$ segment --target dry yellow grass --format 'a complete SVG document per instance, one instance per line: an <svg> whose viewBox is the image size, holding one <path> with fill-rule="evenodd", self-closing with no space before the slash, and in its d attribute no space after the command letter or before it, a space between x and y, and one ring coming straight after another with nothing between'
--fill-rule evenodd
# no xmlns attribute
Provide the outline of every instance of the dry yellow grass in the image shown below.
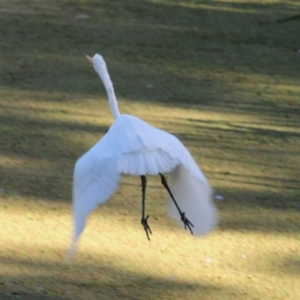
<svg viewBox="0 0 300 300"><path fill-rule="evenodd" d="M3 292L18 293L21 297L32 294L39 299L50 296L56 299L177 299L183 297L190 299L255 299L296 299L299 294L298 284L299 280L299 233L292 230L298 226L299 217L296 212L272 212L271 220L274 224L289 221L289 233L284 230L273 231L270 223L270 230L251 230L251 221L245 229L220 229L205 238L195 239L178 229L166 219L160 199L149 205L152 218L151 224L154 234L150 243L146 239L139 223L138 207L135 188L123 185L112 201L92 215L82 238L77 256L69 263L64 262L64 254L68 247L71 228L70 205L66 204L46 202L35 199L6 197L1 203L1 267ZM231 219L243 222L250 219L254 224L270 217L271 211L256 211L252 218L233 206L228 213L221 213L221 219ZM162 193L152 190L153 201L162 197ZM127 208L132 205L132 211Z"/></svg>
<svg viewBox="0 0 300 300"><path fill-rule="evenodd" d="M197 148L198 142L190 140L189 147L210 178L215 190L224 192L225 201L218 204L220 209L220 228L204 238L195 238L178 229L166 216L164 208L164 191L160 186L158 178L150 178L149 183L147 209L151 216L151 225L154 233L149 244L140 225L140 190L138 178L124 177L118 191L109 202L99 208L90 218L80 243L77 255L71 262L64 262L64 256L69 246L71 231L71 178L74 161L73 154L78 151L72 147L78 143L80 149L87 147L97 140L98 133L86 134L76 130L72 135L49 126L47 136L51 138L51 131L55 131L55 144L51 152L52 160L45 159L42 152L40 157L24 157L16 155L1 155L0 166L8 170L2 186L6 189L1 195L0 224L2 231L0 238L1 291L4 296L10 293L26 299L243 299L297 299L299 292L299 211L241 205L238 195L251 201L250 196L261 193L278 195L281 186L268 186L271 182L283 180L290 174L272 173L273 181L263 174L272 167L258 166L249 162L246 169L239 160L234 162L231 149L209 147ZM20 100L17 93L11 92L10 97L15 96L13 105L6 104L6 114L41 122L59 122L68 126L108 126L112 120L104 99L82 99L71 104L58 104L36 102L28 96ZM164 128L183 134L194 136L196 132L189 132L193 120L210 124L209 129L200 127L199 132L219 127L226 131L236 124L250 130L259 121L252 116L220 112L201 111L179 108L172 109L172 116L176 122L166 118L167 107L133 103L124 100L120 102L123 111L132 110L145 119ZM250 182L239 182L238 174L251 177ZM23 149L33 147L19 136ZM295 128L279 128L274 125L274 130L295 130ZM217 138L206 143L221 143ZM249 151L245 150L243 155L249 159ZM253 162L260 157L251 154ZM41 128L37 126L36 131L40 132ZM33 126L30 133L35 134ZM222 154L223 160L217 158Z"/></svg>

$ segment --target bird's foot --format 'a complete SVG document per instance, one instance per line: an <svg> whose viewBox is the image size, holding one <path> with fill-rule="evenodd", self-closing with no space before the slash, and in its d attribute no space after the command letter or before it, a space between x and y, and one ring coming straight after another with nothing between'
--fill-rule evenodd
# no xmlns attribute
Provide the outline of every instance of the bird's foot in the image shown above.
<svg viewBox="0 0 300 300"><path fill-rule="evenodd" d="M149 217L149 216L148 214L146 218L142 217L141 222L141 223L143 226L146 233L147 239L150 241L149 233L152 234L152 232L149 226L147 221Z"/></svg>
<svg viewBox="0 0 300 300"><path fill-rule="evenodd" d="M188 228L190 230L191 234L193 234L192 227L194 227L194 226L186 217L184 212L182 212L181 215L181 219L184 224L185 230Z"/></svg>

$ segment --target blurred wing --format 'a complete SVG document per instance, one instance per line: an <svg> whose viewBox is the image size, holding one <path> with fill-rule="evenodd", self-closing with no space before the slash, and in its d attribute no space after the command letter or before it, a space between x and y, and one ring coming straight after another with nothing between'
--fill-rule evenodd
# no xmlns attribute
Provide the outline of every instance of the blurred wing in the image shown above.
<svg viewBox="0 0 300 300"><path fill-rule="evenodd" d="M189 172L183 165L179 165L169 173L168 183L174 197L182 212L184 212L186 216L193 225L193 233L196 235L202 235L206 234L216 227L218 220L217 210L213 202L212 197L213 192L209 182L205 179L200 180ZM167 195L167 211L170 216L175 219L180 227L185 228L177 209L169 195Z"/></svg>
<svg viewBox="0 0 300 300"><path fill-rule="evenodd" d="M78 239L84 228L86 219L89 213L93 211L98 205L106 201L114 192L117 188L120 177L116 167L116 156L111 151L107 136L104 136L100 141L81 157L77 161L75 165L73 180L73 208L74 228L73 241L70 253L75 250Z"/></svg>

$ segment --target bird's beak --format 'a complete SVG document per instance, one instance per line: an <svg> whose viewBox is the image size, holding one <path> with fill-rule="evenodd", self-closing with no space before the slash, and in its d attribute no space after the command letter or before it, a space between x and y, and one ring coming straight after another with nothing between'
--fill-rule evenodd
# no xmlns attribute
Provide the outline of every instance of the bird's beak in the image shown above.
<svg viewBox="0 0 300 300"><path fill-rule="evenodd" d="M91 57L87 55L86 56L87 60L92 64L93 64L93 60L92 57Z"/></svg>

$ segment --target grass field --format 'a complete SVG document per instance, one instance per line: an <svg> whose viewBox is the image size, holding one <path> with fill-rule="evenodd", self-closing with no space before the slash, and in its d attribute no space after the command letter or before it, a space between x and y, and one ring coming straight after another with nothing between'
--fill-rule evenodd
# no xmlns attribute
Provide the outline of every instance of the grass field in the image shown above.
<svg viewBox="0 0 300 300"><path fill-rule="evenodd" d="M298 0L171 0L18 0L0 0L0 222L0 299L104 299L158 299L233 300L237 299L300 300L300 51L300 4ZM100 52L107 62L122 112L137 115L152 124L176 134L189 149L210 181L216 193L222 195L226 200L215 202L219 208L220 223L217 229L208 236L196 239L177 227L165 214L165 193L158 178L149 178L147 210L151 217L152 239L149 244L140 223L140 180L124 176L116 195L91 215L80 242L78 253L72 261L64 262L64 256L69 247L72 228L71 205L72 174L75 161L105 133L113 121L100 80L84 57Z"/></svg>

